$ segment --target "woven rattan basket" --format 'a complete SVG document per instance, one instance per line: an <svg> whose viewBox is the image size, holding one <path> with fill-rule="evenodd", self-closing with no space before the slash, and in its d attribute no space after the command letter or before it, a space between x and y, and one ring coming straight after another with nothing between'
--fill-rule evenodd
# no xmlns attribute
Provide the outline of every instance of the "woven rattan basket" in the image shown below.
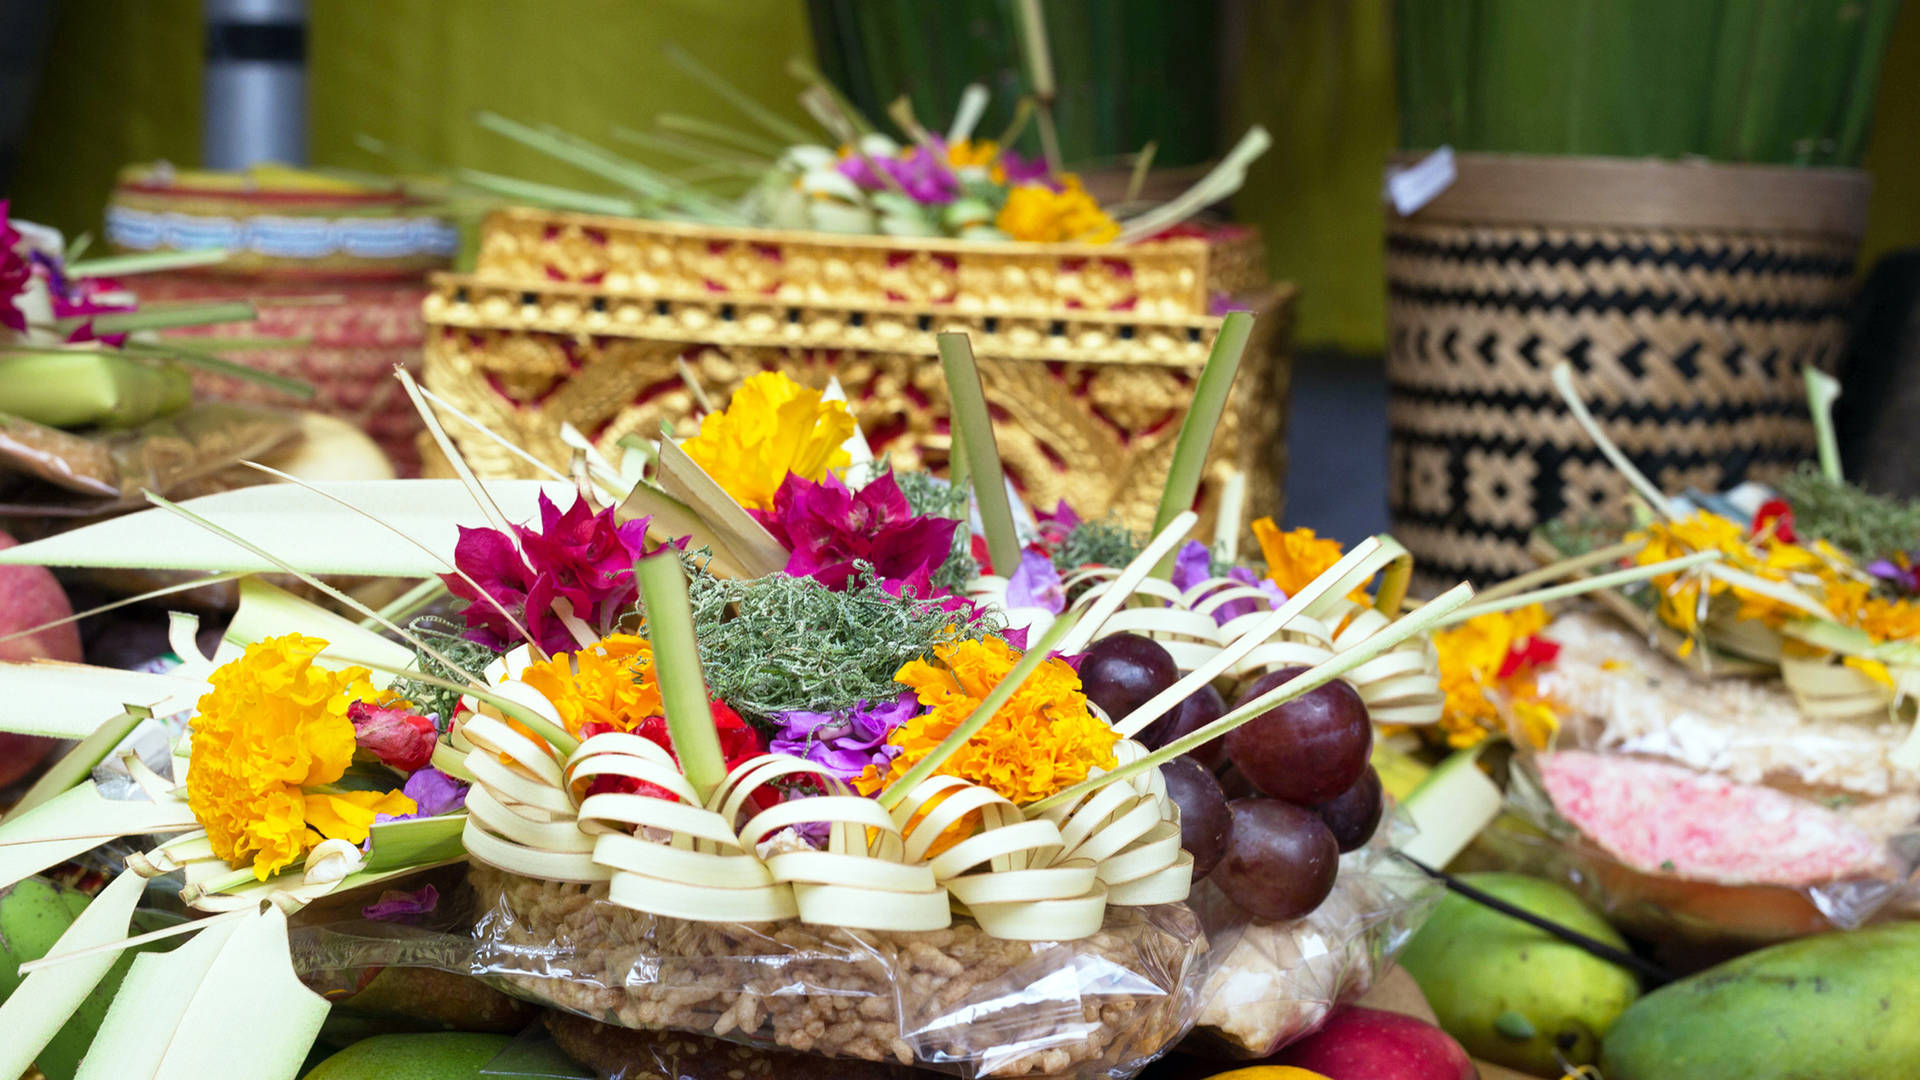
<svg viewBox="0 0 1920 1080"><path fill-rule="evenodd" d="M837 377L872 448L903 468L944 467L949 441L945 389L934 343L939 330L964 330L972 336L1004 461L1029 502L1048 507L1063 498L1085 516L1113 512L1138 527L1150 522L1192 388L1221 320L1210 311L1223 292L1259 319L1204 479L1200 511L1210 521L1232 474L1244 476L1246 505L1277 513L1282 489L1291 287L1249 288L1261 268L1257 235L1241 230L1225 244L1187 238L1130 246L991 244L738 230L510 210L488 219L474 276L437 275L426 303L425 385L529 451L558 465L568 460L560 425L570 423L610 454L625 435L656 436L663 420L688 436L698 427L695 391L721 405L745 377L775 367L818 387ZM454 425L462 453L482 475L521 475L528 467L483 436Z"/></svg>
<svg viewBox="0 0 1920 1080"><path fill-rule="evenodd" d="M1410 218L1389 214L1387 238L1390 499L1394 534L1416 553L1425 588L1464 577L1487 581L1528 568L1527 535L1554 518L1616 515L1626 486L1576 424L1549 380L1562 359L1574 365L1577 386L1604 428L1646 474L1670 492L1775 478L1814 450L1801 373L1807 364L1830 369L1842 352L1854 261L1864 222L1868 181L1856 171L1461 154L1456 183Z"/></svg>

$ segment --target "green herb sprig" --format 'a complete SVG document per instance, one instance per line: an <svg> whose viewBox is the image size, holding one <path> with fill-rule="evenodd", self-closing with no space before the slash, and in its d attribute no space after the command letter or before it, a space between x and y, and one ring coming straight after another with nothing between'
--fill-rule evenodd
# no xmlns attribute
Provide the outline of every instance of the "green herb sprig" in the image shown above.
<svg viewBox="0 0 1920 1080"><path fill-rule="evenodd" d="M833 592L811 579L776 575L748 581L697 576L689 586L695 629L709 690L750 722L771 729L774 715L789 710L830 711L895 697L902 689L892 678L901 666L947 641L1004 632L998 617L980 610L946 611L937 605L889 595L869 571L844 592Z"/></svg>
<svg viewBox="0 0 1920 1080"><path fill-rule="evenodd" d="M427 615L410 621L408 628L415 636L428 643L470 676L479 676L499 655L485 646L466 639L459 624L439 616ZM461 695L452 689L400 676L389 688L426 713L434 713L443 732L454 713ZM423 673L442 681L461 682L460 676L432 657L416 650L416 662Z"/></svg>
<svg viewBox="0 0 1920 1080"><path fill-rule="evenodd" d="M1920 547L1920 501L1904 501L1867 492L1843 481L1831 479L1816 466L1809 463L1782 481L1780 489L1793 509L1795 531L1808 538L1826 541L1864 561L1885 558Z"/></svg>

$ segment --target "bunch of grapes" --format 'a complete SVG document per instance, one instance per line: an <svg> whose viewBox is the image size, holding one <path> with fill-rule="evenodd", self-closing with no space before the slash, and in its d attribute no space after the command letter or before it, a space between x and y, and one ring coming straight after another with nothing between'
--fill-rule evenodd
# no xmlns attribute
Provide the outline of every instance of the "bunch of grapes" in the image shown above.
<svg viewBox="0 0 1920 1080"><path fill-rule="evenodd" d="M1229 898L1255 916L1270 920L1294 919L1314 911L1333 889L1340 854L1364 846L1372 836L1384 812L1381 783L1370 763L1373 729L1363 700L1349 684L1335 680L1266 711L1223 737L1161 767L1170 795L1181 811L1182 846L1194 857L1195 880L1210 876ZM1117 721L1178 680L1178 666L1163 645L1141 635L1120 632L1096 642L1081 661L1080 675L1087 697ZM1221 718L1227 712L1223 697L1207 685L1141 732L1138 739L1152 750ZM1267 673L1245 689L1237 704L1246 704L1307 670L1296 666ZM1220 776L1241 796L1229 800Z"/></svg>

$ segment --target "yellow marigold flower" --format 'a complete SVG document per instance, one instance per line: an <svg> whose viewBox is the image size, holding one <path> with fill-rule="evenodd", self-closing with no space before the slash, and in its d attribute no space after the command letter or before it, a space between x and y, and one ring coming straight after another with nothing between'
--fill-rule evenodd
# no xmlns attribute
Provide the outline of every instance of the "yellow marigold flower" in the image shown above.
<svg viewBox="0 0 1920 1080"><path fill-rule="evenodd" d="M1289 597L1326 571L1343 556L1342 544L1334 539L1317 537L1311 528L1302 528L1286 531L1281 530L1269 516L1252 522L1252 529L1258 541L1268 568L1268 575Z"/></svg>
<svg viewBox="0 0 1920 1080"><path fill-rule="evenodd" d="M414 802L400 793L319 793L322 800L340 800L315 804L305 790L331 784L343 777L355 751L355 734L346 711L353 702L378 698L364 667L332 671L312 663L327 642L296 633L251 644L242 656L212 673L212 690L200 699L192 726L192 757L187 782L189 806L208 834L216 854L234 865L251 859L256 877L263 880L296 860L323 837L364 842L373 812L410 813Z"/></svg>
<svg viewBox="0 0 1920 1080"><path fill-rule="evenodd" d="M1445 702L1441 725L1451 747L1462 748L1476 745L1490 734L1508 730L1501 704L1508 705L1527 739L1543 747L1559 725L1552 707L1540 699L1530 674L1521 670L1505 676L1501 675L1511 652L1542 631L1549 619L1543 606L1536 604L1512 611L1483 614L1432 635L1439 659L1440 680Z"/></svg>
<svg viewBox="0 0 1920 1080"><path fill-rule="evenodd" d="M660 694L655 678L650 644L635 634L613 634L589 648L570 654L556 654L549 660L530 664L519 678L551 701L569 732L577 736L590 724L596 731L611 730L631 733L649 718L664 715Z"/></svg>
<svg viewBox="0 0 1920 1080"><path fill-rule="evenodd" d="M999 154L998 144L993 140L971 140L963 139L948 144L947 151L948 163L955 168L980 167L988 166L995 161Z"/></svg>
<svg viewBox="0 0 1920 1080"><path fill-rule="evenodd" d="M1043 184L1025 184L1012 188L996 220L996 227L1015 240L1038 242L1062 242L1107 243L1119 236L1119 226L1084 189L1076 176L1060 173L1061 190L1057 191Z"/></svg>
<svg viewBox="0 0 1920 1080"><path fill-rule="evenodd" d="M1089 711L1077 673L1061 660L1045 661L972 739L942 765L939 771L985 787L1019 804L1032 802L1085 779L1092 768L1112 768L1117 734ZM894 679L913 690L929 713L907 720L888 740L902 749L884 779L872 765L854 784L867 795L905 774L960 725L1015 664L1020 654L996 638L955 642L936 646L933 660L918 659L903 666Z"/></svg>
<svg viewBox="0 0 1920 1080"><path fill-rule="evenodd" d="M1790 568L1823 565L1808 549L1771 540L1764 549L1755 547L1740 524L1718 515L1702 511L1675 522L1655 522L1627 537L1645 542L1635 557L1636 564L1648 565L1698 552L1720 551L1724 565L1767 581L1786 582ZM1656 612L1663 622L1691 636L1697 635L1716 599L1723 597L1735 605L1731 613L1734 618L1757 620L1775 628L1797 611L1771 596L1741 588L1698 567L1681 573L1658 575L1651 582L1658 598Z"/></svg>
<svg viewBox="0 0 1920 1080"><path fill-rule="evenodd" d="M1920 606L1909 600L1888 598L1875 593L1868 583L1850 579L1826 581L1823 600L1825 605L1837 621L1866 632L1880 642L1920 641Z"/></svg>
<svg viewBox="0 0 1920 1080"><path fill-rule="evenodd" d="M856 430L856 422L842 402L823 402L821 392L802 385L779 372L766 372L752 376L735 392L726 410L705 416L698 434L681 446L719 485L744 506L753 509L771 509L775 494L789 472L818 483L830 469L846 466L851 458L841 446Z"/></svg>
<svg viewBox="0 0 1920 1080"><path fill-rule="evenodd" d="M304 812L308 826L328 837L360 843L366 839L378 814L402 815L414 812L418 808L414 800L399 791L345 791L334 793L309 794L304 797Z"/></svg>
<svg viewBox="0 0 1920 1080"><path fill-rule="evenodd" d="M1847 656L1842 659L1844 666L1858 670L1890 691L1896 689L1896 683L1888 667L1882 662L1854 656Z"/></svg>

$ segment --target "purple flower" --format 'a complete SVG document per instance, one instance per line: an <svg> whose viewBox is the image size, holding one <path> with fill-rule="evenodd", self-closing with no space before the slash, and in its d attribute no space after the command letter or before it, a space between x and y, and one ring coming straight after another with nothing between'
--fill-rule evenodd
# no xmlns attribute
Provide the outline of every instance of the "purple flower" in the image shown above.
<svg viewBox="0 0 1920 1080"><path fill-rule="evenodd" d="M924 205L950 203L959 193L959 182L945 163L918 145L897 156L868 156L852 155L841 160L837 170L864 190L875 191L887 186L869 164L869 159L876 165L915 201Z"/></svg>
<svg viewBox="0 0 1920 1080"><path fill-rule="evenodd" d="M905 691L892 701L871 705L863 701L851 709L828 713L795 710L779 713L774 718L782 727L770 744L771 752L804 758L823 767L842 780L850 781L874 764L882 774L901 749L886 742L891 733L920 709L914 693Z"/></svg>
<svg viewBox="0 0 1920 1080"><path fill-rule="evenodd" d="M1019 567L1009 579L1005 595L1005 603L1008 608L1040 608L1057 615L1066 609L1067 599L1061 575L1051 559L1044 551L1029 547L1023 551Z"/></svg>
<svg viewBox="0 0 1920 1080"><path fill-rule="evenodd" d="M1057 191L1060 187L1051 178L1045 158L1037 156L1030 159L1013 150L1003 150L998 157L998 162L1003 171L1008 185L1015 186L1025 183L1045 183Z"/></svg>
<svg viewBox="0 0 1920 1080"><path fill-rule="evenodd" d="M1198 541L1189 541L1177 552L1171 581L1174 586L1184 593L1212 579L1210 551ZM1245 567L1233 567L1227 571L1227 578L1242 585L1253 586L1266 595L1271 608L1278 608L1286 599L1285 593L1271 580L1258 577ZM1242 615L1259 610L1259 602L1251 598L1240 598L1223 603L1213 610L1213 619L1222 625ZM1226 587L1218 586L1196 598L1196 603Z"/></svg>
<svg viewBox="0 0 1920 1080"><path fill-rule="evenodd" d="M1896 585L1902 591L1909 594L1920 593L1920 565L1915 565L1918 560L1912 557L1907 557L1900 560L1905 566L1889 560L1879 560L1872 563L1866 568L1870 574Z"/></svg>
<svg viewBox="0 0 1920 1080"><path fill-rule="evenodd" d="M1037 526L1043 540L1052 545L1056 546L1065 540L1070 533L1082 524L1082 520L1063 499L1057 502L1056 508L1052 511L1035 511L1035 517Z"/></svg>
<svg viewBox="0 0 1920 1080"><path fill-rule="evenodd" d="M362 908L362 917L374 921L411 923L419 921L436 910L439 898L436 887L429 884L416 891L384 890L377 901Z"/></svg>
<svg viewBox="0 0 1920 1080"><path fill-rule="evenodd" d="M785 571L792 576L811 577L835 591L844 591L855 575L857 562L867 562L892 593L906 587L921 597L931 596L931 577L950 553L953 534L959 523L948 518L916 516L891 474L883 474L854 493L830 473L818 484L790 474L776 494L772 511L751 511L791 552Z"/></svg>
<svg viewBox="0 0 1920 1080"><path fill-rule="evenodd" d="M451 593L470 602L462 612L469 639L498 650L510 647L520 636L502 609L516 617L540 646L549 653L571 652L579 645L554 610L555 599L566 599L575 614L597 634L606 635L637 600L638 588L631 570L636 559L650 550L645 539L649 518L616 523L612 507L595 513L581 496L563 515L544 493L540 494L541 527L512 526L514 537L493 529L460 527L454 563L479 586L479 593L459 575L442 575Z"/></svg>
<svg viewBox="0 0 1920 1080"><path fill-rule="evenodd" d="M1177 551L1171 579L1172 584L1183 593L1213 576L1211 570L1212 562L1210 550L1199 541L1189 540Z"/></svg>
<svg viewBox="0 0 1920 1080"><path fill-rule="evenodd" d="M429 766L413 773L403 785L402 793L415 801L416 811L406 815L378 814L375 823L411 820L439 816L464 807L468 785L437 769Z"/></svg>

